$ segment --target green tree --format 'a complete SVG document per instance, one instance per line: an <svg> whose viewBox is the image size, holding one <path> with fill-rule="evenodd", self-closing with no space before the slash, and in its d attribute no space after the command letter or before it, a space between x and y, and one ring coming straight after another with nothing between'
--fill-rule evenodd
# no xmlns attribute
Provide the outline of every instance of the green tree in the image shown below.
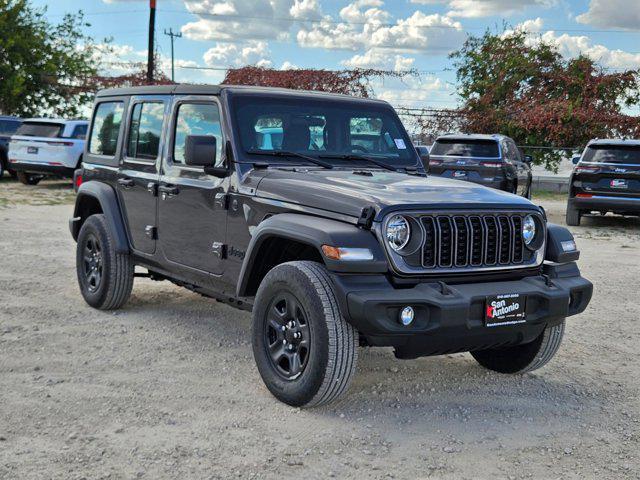
<svg viewBox="0 0 640 480"><path fill-rule="evenodd" d="M50 24L45 17L46 9L35 9L28 0L0 0L0 112L22 116L55 115L72 117L77 116L81 108L93 98L100 59L100 48L83 30L90 25L84 21L82 12L65 15L59 24Z"/></svg>
<svg viewBox="0 0 640 480"><path fill-rule="evenodd" d="M482 37L469 37L462 48L450 55L457 70L458 92L465 104L458 113L458 124L462 130L472 133L502 133L513 137L519 145L535 145L547 148L526 151L534 156L536 163L543 163L554 170L565 152L555 147L582 147L592 138L635 136L640 135L640 119L623 113L624 108L640 103L639 70L610 73L586 56L568 59L562 57L555 46L542 42L531 42L526 32L517 31L500 34L486 32Z"/></svg>

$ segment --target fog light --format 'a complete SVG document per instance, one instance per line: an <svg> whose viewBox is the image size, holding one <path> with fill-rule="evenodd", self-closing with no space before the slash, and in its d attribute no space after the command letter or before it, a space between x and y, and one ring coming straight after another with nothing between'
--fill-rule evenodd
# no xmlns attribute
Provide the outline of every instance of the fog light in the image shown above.
<svg viewBox="0 0 640 480"><path fill-rule="evenodd" d="M402 325L407 326L411 324L414 319L414 310L411 306L407 306L402 310L400 314L399 319L402 324Z"/></svg>

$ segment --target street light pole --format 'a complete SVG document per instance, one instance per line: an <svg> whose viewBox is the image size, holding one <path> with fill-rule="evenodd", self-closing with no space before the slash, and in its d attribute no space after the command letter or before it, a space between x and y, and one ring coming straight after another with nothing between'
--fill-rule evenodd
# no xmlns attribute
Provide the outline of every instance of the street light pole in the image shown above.
<svg viewBox="0 0 640 480"><path fill-rule="evenodd" d="M170 36L171 40L171 78L172 82L175 82L174 63L174 39L177 38L181 38L183 34L179 33L174 33L170 27L168 32L165 28L164 33L165 35Z"/></svg>
<svg viewBox="0 0 640 480"><path fill-rule="evenodd" d="M154 73L154 46L155 24L156 0L150 0L149 32L148 45L148 52L147 75L147 83L149 84L153 83Z"/></svg>

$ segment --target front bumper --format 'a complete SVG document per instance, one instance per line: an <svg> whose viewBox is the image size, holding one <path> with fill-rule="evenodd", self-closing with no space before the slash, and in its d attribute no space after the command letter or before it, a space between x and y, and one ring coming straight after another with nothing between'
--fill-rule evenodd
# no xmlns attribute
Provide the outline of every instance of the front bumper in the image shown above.
<svg viewBox="0 0 640 480"><path fill-rule="evenodd" d="M640 195L636 197L624 197L593 194L593 196L588 198L570 197L568 201L569 207L577 210L596 211L608 211L640 214Z"/></svg>
<svg viewBox="0 0 640 480"><path fill-rule="evenodd" d="M345 315L366 339L369 345L395 347L397 356L407 358L497 347L532 342L547 325L557 324L566 317L583 312L591 299L593 285L581 276L575 263L561 265L544 265L544 275L527 277L520 280L446 285L439 283L421 283L411 288L396 288L383 276L335 276L334 280ZM484 326L485 297L503 293L518 293L526 296L526 322L521 324L490 327ZM398 320L399 312L406 306L413 306L416 317L410 326L403 326Z"/></svg>
<svg viewBox="0 0 640 480"><path fill-rule="evenodd" d="M10 160L8 166L12 171L21 172L32 173L65 178L73 178L75 168L67 167L63 165L52 165L43 163L12 161Z"/></svg>

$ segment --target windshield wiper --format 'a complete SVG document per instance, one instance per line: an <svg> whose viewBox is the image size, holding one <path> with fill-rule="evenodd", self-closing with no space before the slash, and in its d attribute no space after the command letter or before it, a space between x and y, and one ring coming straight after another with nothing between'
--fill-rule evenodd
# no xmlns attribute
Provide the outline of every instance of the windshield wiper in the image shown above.
<svg viewBox="0 0 640 480"><path fill-rule="evenodd" d="M332 169L333 165L313 157L302 154L296 152L279 150L248 150L247 153L258 155L263 155L283 157L295 157L303 159L327 169Z"/></svg>
<svg viewBox="0 0 640 480"><path fill-rule="evenodd" d="M325 154L327 155L319 155L320 158L331 158L349 160L361 160L366 161L387 170L396 172L400 170L400 168L395 167L380 161L376 159L355 154L337 154L331 155Z"/></svg>

